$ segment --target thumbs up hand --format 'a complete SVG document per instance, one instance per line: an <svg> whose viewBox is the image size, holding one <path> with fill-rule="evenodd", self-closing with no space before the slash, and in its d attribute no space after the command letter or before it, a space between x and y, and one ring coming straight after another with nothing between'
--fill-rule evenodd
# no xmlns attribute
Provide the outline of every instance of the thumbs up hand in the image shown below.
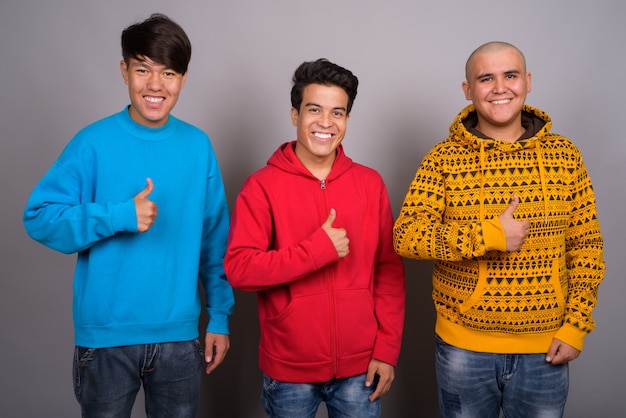
<svg viewBox="0 0 626 418"><path fill-rule="evenodd" d="M529 220L517 221L513 216L516 209L520 202L519 196L515 195L514 194L509 205L498 217L506 235L506 243L507 251L511 252L513 251L517 251L521 248L527 237L531 224Z"/></svg>
<svg viewBox="0 0 626 418"><path fill-rule="evenodd" d="M156 204L148 198L154 189L153 181L147 177L147 186L133 198L135 204L138 232L147 232L152 226L157 217L158 208Z"/></svg>
<svg viewBox="0 0 626 418"><path fill-rule="evenodd" d="M340 258L347 256L349 252L349 239L347 236L347 231L343 228L334 228L332 225L336 218L336 213L335 208L331 209L328 217L322 225L322 229L326 232L333 243L338 254Z"/></svg>

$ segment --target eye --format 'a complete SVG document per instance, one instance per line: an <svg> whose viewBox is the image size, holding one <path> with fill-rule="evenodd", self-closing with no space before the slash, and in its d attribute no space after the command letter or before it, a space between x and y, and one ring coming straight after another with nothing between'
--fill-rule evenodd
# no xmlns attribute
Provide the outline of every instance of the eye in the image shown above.
<svg viewBox="0 0 626 418"><path fill-rule="evenodd" d="M164 72L164 74L166 77L172 77L176 76L176 73L171 71L168 71Z"/></svg>
<svg viewBox="0 0 626 418"><path fill-rule="evenodd" d="M332 112L335 117L342 118L344 116L344 112L337 110Z"/></svg>

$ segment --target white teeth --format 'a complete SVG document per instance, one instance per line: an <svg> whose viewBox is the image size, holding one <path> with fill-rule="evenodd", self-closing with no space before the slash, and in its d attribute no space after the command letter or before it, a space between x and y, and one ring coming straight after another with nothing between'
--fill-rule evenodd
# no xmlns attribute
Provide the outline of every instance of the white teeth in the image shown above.
<svg viewBox="0 0 626 418"><path fill-rule="evenodd" d="M330 139L332 135L330 134L318 133L313 134L318 138L323 139Z"/></svg>
<svg viewBox="0 0 626 418"><path fill-rule="evenodd" d="M144 97L145 100L150 102L153 103L159 103L163 101L163 98L151 97Z"/></svg>
<svg viewBox="0 0 626 418"><path fill-rule="evenodd" d="M505 104L510 102L510 99L504 99L502 100L497 100L490 102L493 104Z"/></svg>

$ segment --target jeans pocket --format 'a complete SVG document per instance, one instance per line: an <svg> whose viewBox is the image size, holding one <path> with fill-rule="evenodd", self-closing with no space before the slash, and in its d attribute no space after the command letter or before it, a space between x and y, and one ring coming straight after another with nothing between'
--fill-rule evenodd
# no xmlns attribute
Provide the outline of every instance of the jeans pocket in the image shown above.
<svg viewBox="0 0 626 418"><path fill-rule="evenodd" d="M264 374L263 375L263 390L267 393L271 392L272 391L277 387L279 383L277 380L273 379L268 376Z"/></svg>
<svg viewBox="0 0 626 418"><path fill-rule="evenodd" d="M84 368L93 357L96 351L96 348L90 348L75 346L74 351L73 372L73 376L74 390L76 399L80 402L81 396L81 379L82 371Z"/></svg>
<svg viewBox="0 0 626 418"><path fill-rule="evenodd" d="M80 371L93 357L97 349L93 348L89 348L77 346L75 346L74 353L74 366Z"/></svg>
<svg viewBox="0 0 626 418"><path fill-rule="evenodd" d="M199 338L194 338L196 339L192 340L193 345L194 345L197 352L203 359L204 357L204 350L200 341Z"/></svg>

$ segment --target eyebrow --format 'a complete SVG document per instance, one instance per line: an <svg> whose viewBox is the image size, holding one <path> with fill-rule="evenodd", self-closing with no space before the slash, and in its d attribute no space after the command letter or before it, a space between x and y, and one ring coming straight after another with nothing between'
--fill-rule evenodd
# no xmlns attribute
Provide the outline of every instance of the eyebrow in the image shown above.
<svg viewBox="0 0 626 418"><path fill-rule="evenodd" d="M168 67L163 64L156 62L149 58L142 59L136 58L134 58L135 65L140 67L147 68L153 68L156 66L164 66L163 70L166 71L179 72L172 68Z"/></svg>
<svg viewBox="0 0 626 418"><path fill-rule="evenodd" d="M146 68L151 68L153 67L153 63L149 62L146 60L135 59L134 62L131 62L131 66Z"/></svg>
<svg viewBox="0 0 626 418"><path fill-rule="evenodd" d="M486 77L492 76L495 74L491 73L484 73L477 75L476 79L480 79ZM505 75L517 74L521 74L521 71L517 70L509 70L504 72Z"/></svg>
<svg viewBox="0 0 626 418"><path fill-rule="evenodd" d="M305 108L312 107L318 107L323 108L324 106L318 104L313 102L309 102L304 105ZM333 110L339 110L346 111L348 110L344 107L338 106L339 107L334 107Z"/></svg>

